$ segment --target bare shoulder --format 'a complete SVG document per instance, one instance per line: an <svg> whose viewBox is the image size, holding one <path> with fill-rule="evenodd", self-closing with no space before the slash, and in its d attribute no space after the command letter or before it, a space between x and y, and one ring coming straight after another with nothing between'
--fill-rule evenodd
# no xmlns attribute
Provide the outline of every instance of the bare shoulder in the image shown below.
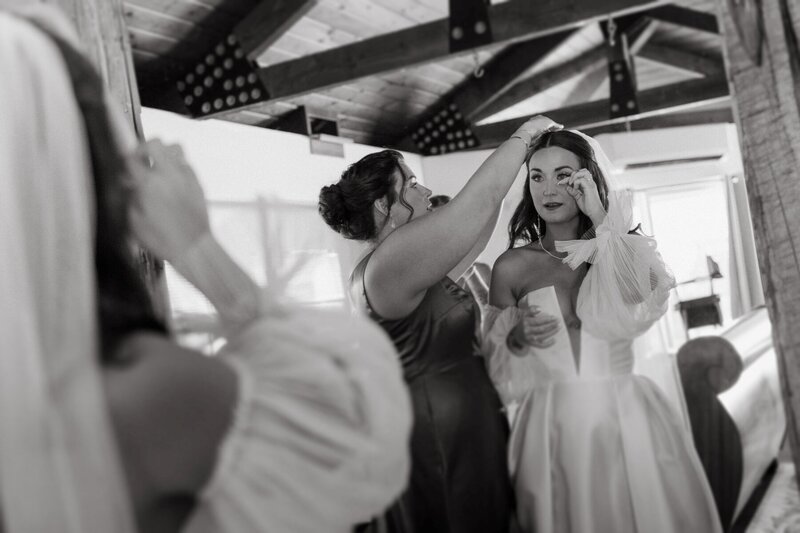
<svg viewBox="0 0 800 533"><path fill-rule="evenodd" d="M132 334L122 342L117 353L121 362L104 368L104 380L112 419L123 461L135 498L181 493L191 493L201 488L211 476L219 447L232 421L237 399L237 381L234 371L221 361L181 347L164 336L147 332Z"/></svg>
<svg viewBox="0 0 800 533"><path fill-rule="evenodd" d="M536 268L541 261L541 252L532 249L529 245L508 249L499 256L494 265L493 272L497 272L501 275L517 275L524 272L529 272L532 268Z"/></svg>

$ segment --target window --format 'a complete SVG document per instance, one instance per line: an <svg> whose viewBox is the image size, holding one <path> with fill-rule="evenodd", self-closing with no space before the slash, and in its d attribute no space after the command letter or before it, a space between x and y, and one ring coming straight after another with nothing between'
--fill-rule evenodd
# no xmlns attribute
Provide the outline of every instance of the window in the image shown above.
<svg viewBox="0 0 800 533"><path fill-rule="evenodd" d="M668 312L660 324L666 347L672 351L676 350L689 337L718 333L722 327L710 325L687 330L677 306L682 302L715 294L719 296L723 327L731 324L731 283L735 282L730 271L730 238L726 183L721 177L694 183L647 190L636 195L638 216L644 215L642 222L646 233L656 238L661 255L674 274L678 285L671 295ZM718 264L722 279L709 279L707 256L712 258Z"/></svg>
<svg viewBox="0 0 800 533"><path fill-rule="evenodd" d="M299 305L342 308L347 306L345 285L346 279L359 251L328 228L318 214L316 205L288 203L259 199L249 202L209 202L209 213L213 232L223 247L259 285L271 287ZM217 317L211 304L170 266L166 265L165 271L172 313L174 329L183 343L210 353L215 352L223 342Z"/></svg>

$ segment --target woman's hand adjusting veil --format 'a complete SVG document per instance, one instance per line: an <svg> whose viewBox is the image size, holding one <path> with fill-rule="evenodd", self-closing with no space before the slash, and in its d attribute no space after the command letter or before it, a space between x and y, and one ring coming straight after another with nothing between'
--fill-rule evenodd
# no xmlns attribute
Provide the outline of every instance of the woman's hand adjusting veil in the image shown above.
<svg viewBox="0 0 800 533"><path fill-rule="evenodd" d="M558 184L565 186L567 192L576 202L580 210L591 219L595 226L599 226L606 216L606 212L599 194L597 186L590 171L582 168L572 173L572 175L559 181Z"/></svg>
<svg viewBox="0 0 800 533"><path fill-rule="evenodd" d="M208 298L217 310L229 331L234 331L251 323L267 303L259 298L260 290L255 283L218 243L211 232L205 197L195 174L185 159L178 145L165 145L159 141L150 141L138 147L129 159L129 169L132 175L134 197L129 210L129 217L134 235L141 244L158 257L171 263L174 268ZM276 310L279 306L271 299L268 304Z"/></svg>
<svg viewBox="0 0 800 533"><path fill-rule="evenodd" d="M557 123L545 116L541 115L537 115L530 118L525 122L512 134L510 138L518 138L524 142L527 150L535 139L546 132L557 131L563 129L563 125Z"/></svg>
<svg viewBox="0 0 800 533"><path fill-rule="evenodd" d="M133 184L134 197L129 214L134 236L148 249L162 259L175 263L195 244L211 232L204 194L194 172L185 160L180 146L164 144L157 140L141 144L128 160Z"/></svg>

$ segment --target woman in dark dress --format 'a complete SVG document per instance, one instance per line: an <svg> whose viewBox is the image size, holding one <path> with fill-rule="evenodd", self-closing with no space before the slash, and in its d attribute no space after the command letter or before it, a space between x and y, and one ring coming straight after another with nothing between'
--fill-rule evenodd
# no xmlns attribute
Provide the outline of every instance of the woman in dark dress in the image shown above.
<svg viewBox="0 0 800 533"><path fill-rule="evenodd" d="M411 442L412 470L407 491L386 515L389 531L437 533L508 533L513 513L513 499L506 458L508 426L496 393L486 373L475 342L477 310L474 300L447 276L461 274L477 255L476 245L487 224L493 226L500 205L518 173L534 136L561 127L544 117L535 117L527 122L490 155L453 200L432 212L429 200L432 191L421 185L398 152L386 150L368 155L349 167L336 184L322 188L318 209L328 225L347 238L369 242L372 248L356 267L351 277L351 293L355 303L386 330L397 347L411 394L415 419Z"/></svg>

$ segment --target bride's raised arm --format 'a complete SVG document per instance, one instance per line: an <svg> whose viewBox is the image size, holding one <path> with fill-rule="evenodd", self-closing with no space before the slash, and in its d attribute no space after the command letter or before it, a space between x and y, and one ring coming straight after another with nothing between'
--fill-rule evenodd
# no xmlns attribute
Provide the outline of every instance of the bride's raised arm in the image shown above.
<svg viewBox="0 0 800 533"><path fill-rule="evenodd" d="M596 228L595 237L587 240L556 241L556 250L567 253L564 262L574 269L584 262L592 264L579 292L576 311L584 327L595 336L611 340L633 338L643 333L666 312L669 292L675 285L675 279L658 252L655 239L629 231L632 226L630 203L619 194L611 193L607 218Z"/></svg>

